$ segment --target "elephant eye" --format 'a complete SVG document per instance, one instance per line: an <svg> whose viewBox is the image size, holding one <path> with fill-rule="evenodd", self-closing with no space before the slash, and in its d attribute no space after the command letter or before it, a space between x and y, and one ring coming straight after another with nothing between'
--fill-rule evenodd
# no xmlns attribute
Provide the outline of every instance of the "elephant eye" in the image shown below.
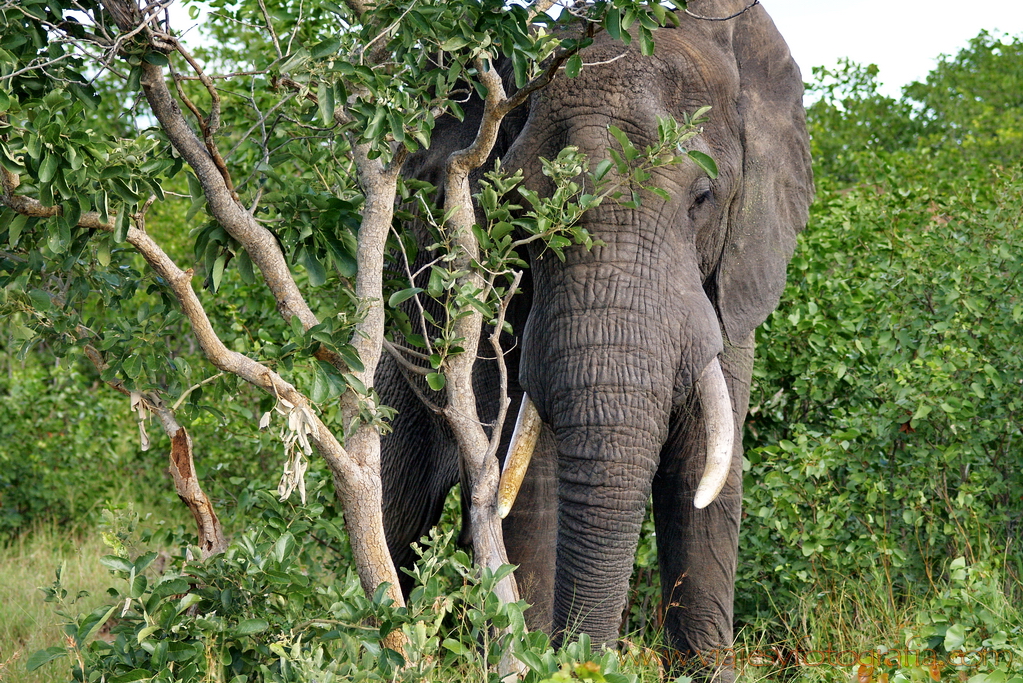
<svg viewBox="0 0 1023 683"><path fill-rule="evenodd" d="M689 210L691 216L704 205L713 200L713 194L712 189L708 186L699 188L694 192L692 202Z"/></svg>

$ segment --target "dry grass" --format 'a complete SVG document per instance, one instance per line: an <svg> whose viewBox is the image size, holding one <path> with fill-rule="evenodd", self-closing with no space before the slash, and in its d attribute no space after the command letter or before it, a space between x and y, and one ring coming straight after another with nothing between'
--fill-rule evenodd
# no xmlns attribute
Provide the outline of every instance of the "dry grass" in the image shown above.
<svg viewBox="0 0 1023 683"><path fill-rule="evenodd" d="M90 611L104 602L106 588L112 584L110 575L97 559L111 551L104 545L98 532L79 538L70 538L59 528L43 527L26 534L0 550L0 680L4 683L47 683L68 680L67 660L59 660L30 673L25 670L25 663L34 651L62 643L63 634L55 605L43 601L44 595L40 588L51 586L55 578L55 570L65 562L64 580L69 602L81 589L91 594L82 598L72 607L75 612Z"/></svg>

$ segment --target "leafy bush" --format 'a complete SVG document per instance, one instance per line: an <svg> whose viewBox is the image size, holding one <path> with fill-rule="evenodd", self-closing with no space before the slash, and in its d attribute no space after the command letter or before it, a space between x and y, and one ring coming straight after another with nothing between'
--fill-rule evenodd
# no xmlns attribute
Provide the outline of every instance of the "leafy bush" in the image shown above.
<svg viewBox="0 0 1023 683"><path fill-rule="evenodd" d="M367 599L352 565L346 535L331 518L327 481L318 482L306 507L282 503L266 490L258 493L260 523L239 537L225 553L201 563L191 559L186 547L161 574L151 570L159 555L146 546L181 545L182 539L167 533L137 537L131 519L108 536L115 553L101 559L119 581L109 592L113 602L86 614L75 614L60 574L46 593L66 620L67 646L55 646L35 653L27 663L31 670L70 655L74 681L125 683L145 679L156 681L242 681L429 680L469 675L475 679L497 681L496 664L509 651L528 666L527 681L588 680L627 683L638 677L620 673L619 657L612 651L594 652L585 635L556 654L544 633L524 633L523 603L501 603L493 587L512 567L506 566L496 573L474 567L465 551L453 549L453 532L433 534L423 549L408 607L394 607L383 586ZM384 637L397 628L409 639L404 656L385 647ZM511 635L496 637L494 630L511 625Z"/></svg>
<svg viewBox="0 0 1023 683"><path fill-rule="evenodd" d="M964 130L987 124L973 116L974 106L921 108L919 103L938 102L953 73L963 78L969 65L985 65L973 78L1015 69L1021 43L1000 43L984 33L954 60L946 59L927 83L910 86L901 102L877 97L869 72L847 64L844 84L809 109L817 149L843 150L820 164L840 164L847 173L819 176L819 196L789 272L789 283L780 307L760 329L748 434L745 511L736 608L740 622L767 628L774 640L854 639L853 628L875 646L898 647L903 638L920 646L940 636L951 650L962 630L975 635L977 648L1002 633L1014 649L1023 644L1017 607L983 623L965 618L977 604L990 604L994 589L1009 606L1023 600L1023 556L1016 542L1023 513L1023 476L1018 465L1023 425L1023 175L1018 147L964 154L975 138ZM1002 117L1002 140L1023 132L1023 122ZM916 126L921 132L917 140L894 139ZM921 621L917 631L903 633L906 620ZM1015 167L990 166L995 157ZM954 619L945 613L954 606L962 612ZM938 603L946 616L932 619Z"/></svg>
<svg viewBox="0 0 1023 683"><path fill-rule="evenodd" d="M62 366L41 366L30 356L23 364L9 357L6 371L0 375L0 479L0 542L9 539L34 524L45 521L79 530L92 524L105 503L135 499L137 487L160 484L159 469L154 468L151 459L139 453L137 436L129 422L127 403L105 388L89 387L90 381L75 369Z"/></svg>

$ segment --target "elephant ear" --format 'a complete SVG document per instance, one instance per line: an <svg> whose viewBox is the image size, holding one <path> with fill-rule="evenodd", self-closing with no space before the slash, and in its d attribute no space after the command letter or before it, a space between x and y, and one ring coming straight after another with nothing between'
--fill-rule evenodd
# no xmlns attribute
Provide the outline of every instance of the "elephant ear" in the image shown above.
<svg viewBox="0 0 1023 683"><path fill-rule="evenodd" d="M738 343L743 340L774 311L784 290L787 265L795 247L797 234L805 227L814 190L805 115L802 101L803 85L799 69L791 57L787 45L762 7L758 5L727 23L732 43L739 76L739 97L736 105L741 122L744 177L730 212L728 232L717 277L716 301L727 338ZM700 3L724 12L736 2Z"/></svg>

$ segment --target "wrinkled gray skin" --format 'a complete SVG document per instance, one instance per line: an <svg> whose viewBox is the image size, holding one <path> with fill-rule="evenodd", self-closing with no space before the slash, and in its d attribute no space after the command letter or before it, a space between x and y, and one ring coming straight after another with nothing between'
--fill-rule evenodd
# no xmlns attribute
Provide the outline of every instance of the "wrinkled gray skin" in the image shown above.
<svg viewBox="0 0 1023 683"><path fill-rule="evenodd" d="M506 167L525 169L527 187L550 192L536 158L552 158L566 145L577 145L596 163L616 144L606 130L610 123L624 130L639 147L657 142L656 116L681 116L709 103L711 117L693 146L715 158L720 176L712 181L692 162L658 171L655 183L671 195L669 203L646 193L638 210L607 203L585 215L583 223L603 246L565 249L566 262L534 249L524 295L510 314L519 340L511 361L513 406L524 389L533 399L545 426L526 481L504 531L533 626L560 635L586 632L598 643L617 639L645 505L653 494L665 617L665 639L679 656L731 647L733 593L741 499L741 438L736 439L730 475L719 497L703 511L693 508L693 496L704 467L705 431L693 384L712 358L719 357L727 381L738 435L746 415L753 358L753 331L777 305L798 231L804 227L813 190L799 71L765 10L760 5L730 21L712 22L681 16L681 26L656 31L656 55L646 58L601 34L583 56L587 65L578 79L559 78L507 122L497 152ZM392 435L384 440L385 515L390 547L400 565L412 563L408 545L435 524L446 491L458 478L457 452L442 423L419 404L392 361L377 378L385 401L399 410ZM432 149L411 161L412 174L437 182L447 154L471 140L481 110L470 103L464 125L447 119L439 124ZM476 380L483 419L493 419L497 377L492 364L481 364ZM689 9L705 16L726 16L747 4L738 0L693 0ZM715 680L732 680L727 664Z"/></svg>

